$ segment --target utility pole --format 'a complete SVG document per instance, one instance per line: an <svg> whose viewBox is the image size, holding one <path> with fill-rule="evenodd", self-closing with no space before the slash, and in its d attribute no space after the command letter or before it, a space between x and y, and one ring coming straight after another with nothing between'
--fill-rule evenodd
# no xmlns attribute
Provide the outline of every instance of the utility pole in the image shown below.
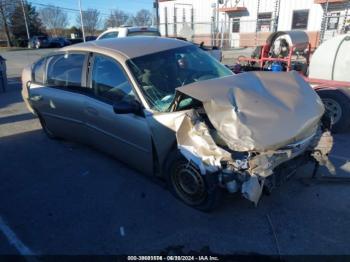
<svg viewBox="0 0 350 262"><path fill-rule="evenodd" d="M30 39L30 35L27 21L26 14L24 6L23 0L21 0L22 9L24 18L25 25L27 34L28 41L28 43Z"/></svg>
<svg viewBox="0 0 350 262"><path fill-rule="evenodd" d="M80 13L81 24L83 37L83 42L87 41L85 39L85 34L83 20L83 15L81 7L81 0L78 0Z"/></svg>
<svg viewBox="0 0 350 262"><path fill-rule="evenodd" d="M156 26L158 29L159 31L160 25L159 10L159 0L155 0L154 2L154 6L156 14Z"/></svg>

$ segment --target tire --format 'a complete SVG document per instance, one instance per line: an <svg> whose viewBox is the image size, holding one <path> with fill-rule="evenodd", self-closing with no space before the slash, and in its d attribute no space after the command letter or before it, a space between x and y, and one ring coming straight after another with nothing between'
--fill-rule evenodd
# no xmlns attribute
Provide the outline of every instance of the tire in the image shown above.
<svg viewBox="0 0 350 262"><path fill-rule="evenodd" d="M332 132L337 133L345 132L349 129L350 125L350 97L348 97L339 90L318 90L317 93L321 98L324 104L326 109L326 113L333 119L332 126Z"/></svg>
<svg viewBox="0 0 350 262"><path fill-rule="evenodd" d="M43 117L37 112L36 113L39 119L40 123L42 127L42 129L48 138L55 140L59 139L53 132L49 130Z"/></svg>
<svg viewBox="0 0 350 262"><path fill-rule="evenodd" d="M173 195L187 205L204 212L209 212L218 207L222 199L223 191L218 184L217 174L209 175L211 174L201 175L201 174L197 167L196 167L182 156L178 151L172 155L167 169L166 180L168 187Z"/></svg>

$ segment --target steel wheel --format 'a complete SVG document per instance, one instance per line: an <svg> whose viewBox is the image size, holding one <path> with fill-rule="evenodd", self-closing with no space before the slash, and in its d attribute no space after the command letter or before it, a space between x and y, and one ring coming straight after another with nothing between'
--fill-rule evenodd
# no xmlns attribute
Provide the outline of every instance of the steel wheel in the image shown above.
<svg viewBox="0 0 350 262"><path fill-rule="evenodd" d="M197 205L202 203L207 197L206 185L202 176L198 170L192 165L186 161L180 161L173 171L171 178L174 188L178 196L186 203L190 205Z"/></svg>
<svg viewBox="0 0 350 262"><path fill-rule="evenodd" d="M342 115L342 109L339 103L333 99L329 98L323 98L322 100L325 106L326 111L327 115L331 118L332 124L335 124L341 119Z"/></svg>

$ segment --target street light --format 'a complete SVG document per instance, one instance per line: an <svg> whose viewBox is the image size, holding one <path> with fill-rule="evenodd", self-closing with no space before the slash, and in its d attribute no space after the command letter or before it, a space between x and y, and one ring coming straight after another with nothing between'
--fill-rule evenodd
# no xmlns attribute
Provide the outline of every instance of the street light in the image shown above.
<svg viewBox="0 0 350 262"><path fill-rule="evenodd" d="M85 38L84 26L83 21L83 15L81 7L81 0L78 0L80 13L81 25L82 29L83 39L84 43L86 41Z"/></svg>

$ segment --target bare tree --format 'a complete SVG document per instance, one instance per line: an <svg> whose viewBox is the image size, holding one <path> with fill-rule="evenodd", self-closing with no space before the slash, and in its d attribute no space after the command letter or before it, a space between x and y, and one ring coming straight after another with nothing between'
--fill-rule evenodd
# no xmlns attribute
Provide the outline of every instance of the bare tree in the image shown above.
<svg viewBox="0 0 350 262"><path fill-rule="evenodd" d="M13 1L3 0L1 1L0 2L0 27L1 29L4 33L6 37L8 47L12 46L10 31L9 27L10 23L10 15L15 7L15 5Z"/></svg>
<svg viewBox="0 0 350 262"><path fill-rule="evenodd" d="M23 1L23 8L21 2L15 1L15 7L10 14L10 30L13 37L16 41L16 45L23 45L22 41L28 37L25 22L27 21L28 28L30 35L34 36L35 35L41 35L46 33L46 29L41 20L35 6L31 3L27 1ZM24 18L23 9L26 16L26 20Z"/></svg>
<svg viewBox="0 0 350 262"><path fill-rule="evenodd" d="M150 26L152 23L152 16L151 12L145 9L140 9L133 18L133 21L134 25L141 26Z"/></svg>
<svg viewBox="0 0 350 262"><path fill-rule="evenodd" d="M91 9L91 8L84 11L83 12L83 19L84 29L87 35L95 35L95 34L101 23L101 21L100 12L96 9ZM76 18L76 23L81 27L80 13Z"/></svg>
<svg viewBox="0 0 350 262"><path fill-rule="evenodd" d="M130 20L131 16L128 14L120 10L116 9L114 10L113 10L105 22L105 28L112 27L118 27L126 24Z"/></svg>
<svg viewBox="0 0 350 262"><path fill-rule="evenodd" d="M67 27L68 23L68 17L66 13L62 11L63 10L58 7L53 6L50 6L43 8L39 11L40 17L43 23L53 36L58 36L60 32L62 32L63 28Z"/></svg>

